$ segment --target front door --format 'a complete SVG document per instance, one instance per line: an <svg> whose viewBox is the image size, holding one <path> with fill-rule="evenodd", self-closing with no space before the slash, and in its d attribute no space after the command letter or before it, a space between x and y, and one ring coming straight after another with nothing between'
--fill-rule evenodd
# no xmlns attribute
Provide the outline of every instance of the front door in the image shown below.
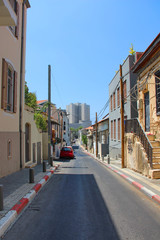
<svg viewBox="0 0 160 240"><path fill-rule="evenodd" d="M41 164L41 142L37 142L37 164Z"/></svg>
<svg viewBox="0 0 160 240"><path fill-rule="evenodd" d="M147 94L146 92L144 96L145 104L145 131L148 132L150 131L150 103L149 96L149 92L147 92Z"/></svg>
<svg viewBox="0 0 160 240"><path fill-rule="evenodd" d="M29 138L30 140L29 135L29 124L26 123L25 128L25 162L26 162L30 161L29 157L30 149L30 145Z"/></svg>

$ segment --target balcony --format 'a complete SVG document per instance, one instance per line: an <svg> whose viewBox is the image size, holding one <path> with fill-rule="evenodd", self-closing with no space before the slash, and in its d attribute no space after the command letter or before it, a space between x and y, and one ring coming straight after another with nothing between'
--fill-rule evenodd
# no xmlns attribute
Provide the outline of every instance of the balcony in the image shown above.
<svg viewBox="0 0 160 240"><path fill-rule="evenodd" d="M14 6L14 2L16 5L16 1L2 0L0 0L0 26L16 26L17 24L16 6L15 4Z"/></svg>

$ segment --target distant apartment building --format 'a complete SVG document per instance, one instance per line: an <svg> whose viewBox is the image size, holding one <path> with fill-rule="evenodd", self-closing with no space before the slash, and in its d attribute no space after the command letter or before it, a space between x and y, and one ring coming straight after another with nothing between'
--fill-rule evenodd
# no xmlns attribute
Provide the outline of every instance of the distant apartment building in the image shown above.
<svg viewBox="0 0 160 240"><path fill-rule="evenodd" d="M90 106L85 103L81 104L82 103L74 103L76 104L71 103L71 104L66 106L66 110L68 114L70 127L77 128L80 126L85 127L87 127L91 125L92 124L90 120Z"/></svg>
<svg viewBox="0 0 160 240"><path fill-rule="evenodd" d="M120 86L120 73L118 70L116 74L110 83L109 86L110 107L109 110L109 130L110 134L109 139L109 153L111 157L120 157L121 155L121 118L120 105L121 101ZM136 74L132 72L132 68L134 64L141 55L143 53L137 53L134 55L129 55L123 63L122 66L123 85L124 107L124 120L125 120L138 117L137 105L136 92L137 74Z"/></svg>
<svg viewBox="0 0 160 240"><path fill-rule="evenodd" d="M67 110L61 110L63 118L63 144L65 141L66 145L70 145L70 140L69 125L69 120L68 115L66 111Z"/></svg>

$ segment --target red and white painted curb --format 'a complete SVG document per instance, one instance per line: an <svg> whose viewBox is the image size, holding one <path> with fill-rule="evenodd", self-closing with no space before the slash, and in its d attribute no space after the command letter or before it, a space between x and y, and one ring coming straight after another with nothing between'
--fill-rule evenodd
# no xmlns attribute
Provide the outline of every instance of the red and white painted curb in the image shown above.
<svg viewBox="0 0 160 240"><path fill-rule="evenodd" d="M3 235L11 224L14 222L17 217L28 204L30 202L31 202L38 192L45 184L52 175L54 172L60 165L56 165L55 167L51 167L49 171L34 187L21 199L14 205L11 209L0 221L0 237L3 236Z"/></svg>
<svg viewBox="0 0 160 240"><path fill-rule="evenodd" d="M118 174L125 179L130 183L140 190L141 191L150 198L154 200L155 201L160 204L160 196L148 189L142 185L126 175L121 172L117 170L113 167L108 164L107 164L103 162L101 162L95 157L91 154L85 151L87 154L99 162L104 165L108 168L112 170L114 172Z"/></svg>

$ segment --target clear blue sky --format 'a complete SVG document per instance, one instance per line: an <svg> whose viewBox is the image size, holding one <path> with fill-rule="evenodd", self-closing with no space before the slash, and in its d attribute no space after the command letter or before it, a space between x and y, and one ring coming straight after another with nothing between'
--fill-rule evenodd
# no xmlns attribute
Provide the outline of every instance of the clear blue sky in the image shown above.
<svg viewBox="0 0 160 240"><path fill-rule="evenodd" d="M27 34L26 57L26 80L30 91L36 93L38 100L48 99L48 65L51 65L52 88L51 97L52 102L56 104L57 108L62 107L64 110L68 104L77 102L89 104L91 109L91 120L95 122L95 112L99 113L107 101L109 96L108 85L119 68L119 66L128 55L132 42L135 51L144 51L158 34L160 31L160 19L159 15L160 5L160 0L63 0L29 0L32 8L28 9L27 22ZM107 109L103 115L107 114Z"/></svg>

